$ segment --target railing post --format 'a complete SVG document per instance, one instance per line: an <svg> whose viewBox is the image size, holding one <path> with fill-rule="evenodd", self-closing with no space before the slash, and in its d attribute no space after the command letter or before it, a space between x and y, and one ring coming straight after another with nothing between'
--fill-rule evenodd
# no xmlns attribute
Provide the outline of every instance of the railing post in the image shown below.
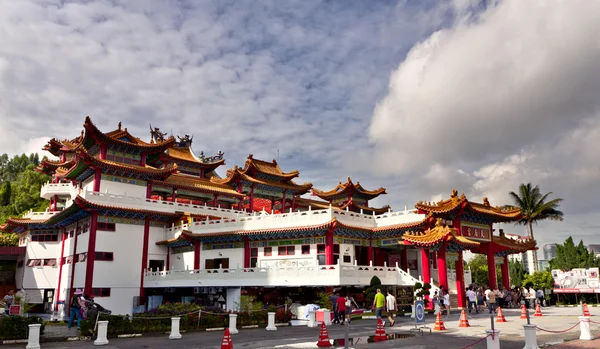
<svg viewBox="0 0 600 349"><path fill-rule="evenodd" d="M326 326L330 326L332 324L331 321L331 314L330 310L326 309L324 311L323 309L324 322Z"/></svg>
<svg viewBox="0 0 600 349"><path fill-rule="evenodd" d="M312 311L309 311L309 316L308 323L307 327L315 327L317 326L316 321L316 313L313 309Z"/></svg>
<svg viewBox="0 0 600 349"><path fill-rule="evenodd" d="M266 328L267 331L276 331L277 329L275 325L275 312L268 312L268 325ZM314 312L312 312L313 314L313 318L314 316Z"/></svg>
<svg viewBox="0 0 600 349"><path fill-rule="evenodd" d="M169 336L169 339L181 339L182 337L179 330L180 328L180 318L178 317L174 317L170 319L172 320L171 328L171 332Z"/></svg>
<svg viewBox="0 0 600 349"><path fill-rule="evenodd" d="M41 348L40 346L39 337L40 339L40 334L41 324L32 324L28 325L29 329L28 342L26 349L37 349Z"/></svg>
<svg viewBox="0 0 600 349"><path fill-rule="evenodd" d="M582 340L593 340L594 338L590 331L590 317L586 316L582 316L578 317L580 321L580 331L581 333L579 339Z"/></svg>
<svg viewBox="0 0 600 349"><path fill-rule="evenodd" d="M537 343L536 332L537 326L533 324L526 324L522 326L524 327L525 345L523 349L539 349L539 347Z"/></svg>
<svg viewBox="0 0 600 349"><path fill-rule="evenodd" d="M498 330L486 330L486 334L490 337L487 337L487 349L500 349L500 344L499 335L500 331Z"/></svg>
<svg viewBox="0 0 600 349"><path fill-rule="evenodd" d="M108 321L98 321L98 333L97 338L94 342L95 347L96 346L105 345L109 344L109 341L107 339L107 331Z"/></svg>
<svg viewBox="0 0 600 349"><path fill-rule="evenodd" d="M230 334L238 334L239 331L237 329L237 314L229 314L229 328Z"/></svg>

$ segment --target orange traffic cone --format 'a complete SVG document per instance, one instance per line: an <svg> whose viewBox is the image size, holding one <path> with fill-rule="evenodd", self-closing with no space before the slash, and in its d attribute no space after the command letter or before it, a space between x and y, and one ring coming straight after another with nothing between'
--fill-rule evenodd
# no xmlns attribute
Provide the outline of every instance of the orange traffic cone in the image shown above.
<svg viewBox="0 0 600 349"><path fill-rule="evenodd" d="M224 335L222 340L221 349L233 349L233 346L230 333L229 328L226 328L224 332Z"/></svg>
<svg viewBox="0 0 600 349"><path fill-rule="evenodd" d="M526 319L527 317L526 309L525 305L522 305L522 309L520 317L520 319Z"/></svg>
<svg viewBox="0 0 600 349"><path fill-rule="evenodd" d="M327 329L324 322L322 322L319 336L319 340L317 344L318 347L331 347L332 345L329 338Z"/></svg>
<svg viewBox="0 0 600 349"><path fill-rule="evenodd" d="M374 337L373 340L377 342L378 341L384 341L388 339L384 329L383 322L381 318L379 318L377 323L376 332Z"/></svg>
<svg viewBox="0 0 600 349"><path fill-rule="evenodd" d="M588 307L586 303L583 303L583 315L586 316L591 316L590 312L589 311Z"/></svg>
<svg viewBox="0 0 600 349"><path fill-rule="evenodd" d="M434 326L433 330L440 331L446 330L445 326L442 320L441 313L442 312L438 312L436 318L435 326Z"/></svg>
<svg viewBox="0 0 600 349"><path fill-rule="evenodd" d="M542 317L543 315L541 311L540 305L538 304L536 304L536 308L534 316L538 317Z"/></svg>
<svg viewBox="0 0 600 349"><path fill-rule="evenodd" d="M459 321L459 327L470 327L465 310L463 309L461 313L461 315Z"/></svg>
<svg viewBox="0 0 600 349"><path fill-rule="evenodd" d="M504 316L501 308L499 306L498 309L498 313L497 317L496 322L507 322L507 321Z"/></svg>

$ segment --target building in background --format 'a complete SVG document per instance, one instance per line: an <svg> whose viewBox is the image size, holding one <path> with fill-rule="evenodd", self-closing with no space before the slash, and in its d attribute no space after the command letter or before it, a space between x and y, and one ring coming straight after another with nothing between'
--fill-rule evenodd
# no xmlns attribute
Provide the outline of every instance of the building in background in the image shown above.
<svg viewBox="0 0 600 349"><path fill-rule="evenodd" d="M548 261L556 257L556 250L557 244L545 244L542 249L543 257L542 259Z"/></svg>
<svg viewBox="0 0 600 349"><path fill-rule="evenodd" d="M587 246L589 252L594 254L596 257L600 257L600 244L589 244L588 247Z"/></svg>

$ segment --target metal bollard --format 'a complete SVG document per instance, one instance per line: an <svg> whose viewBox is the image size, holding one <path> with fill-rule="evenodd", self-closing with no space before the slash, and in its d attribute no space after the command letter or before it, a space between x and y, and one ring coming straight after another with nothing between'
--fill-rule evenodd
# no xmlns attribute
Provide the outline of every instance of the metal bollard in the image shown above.
<svg viewBox="0 0 600 349"><path fill-rule="evenodd" d="M268 325L266 328L267 331L276 331L277 329L275 325L275 312L268 312Z"/></svg>
<svg viewBox="0 0 600 349"><path fill-rule="evenodd" d="M590 331L590 317L585 316L582 316L578 317L580 321L580 332L581 332L579 340L593 340L594 338Z"/></svg>
<svg viewBox="0 0 600 349"><path fill-rule="evenodd" d="M171 317L172 323L171 328L171 332L169 336L169 339L178 339L182 338L181 334L180 333L180 318L178 317L173 317L172 319Z"/></svg>
<svg viewBox="0 0 600 349"><path fill-rule="evenodd" d="M326 326L330 326L332 324L331 319L331 315L330 310L325 309L323 312L324 320Z"/></svg>
<svg viewBox="0 0 600 349"><path fill-rule="evenodd" d="M306 326L311 327L317 327L316 318L316 311L309 311L309 316L308 325Z"/></svg>
<svg viewBox="0 0 600 349"><path fill-rule="evenodd" d="M237 314L229 314L229 328L230 334L238 334L239 332L237 329Z"/></svg>
<svg viewBox="0 0 600 349"><path fill-rule="evenodd" d="M41 324L31 324L27 326L29 327L28 343L25 349L37 349L41 348L39 338L40 340L40 334Z"/></svg>
<svg viewBox="0 0 600 349"><path fill-rule="evenodd" d="M500 344L499 335L500 331L496 330L486 330L486 334L489 335L491 334L491 336L487 337L487 349L500 349Z"/></svg>
<svg viewBox="0 0 600 349"><path fill-rule="evenodd" d="M526 324L522 326L524 327L525 345L523 349L539 349L539 347L537 343L537 339L536 335L537 325L527 324Z"/></svg>
<svg viewBox="0 0 600 349"><path fill-rule="evenodd" d="M107 339L107 331L108 321L98 321L98 332L97 339L94 341L94 345L97 346L106 345L110 343Z"/></svg>

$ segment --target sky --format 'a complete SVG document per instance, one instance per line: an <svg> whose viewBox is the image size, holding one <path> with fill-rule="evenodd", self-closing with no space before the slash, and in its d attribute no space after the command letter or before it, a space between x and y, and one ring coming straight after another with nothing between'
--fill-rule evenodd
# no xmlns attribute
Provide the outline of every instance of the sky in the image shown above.
<svg viewBox="0 0 600 349"><path fill-rule="evenodd" d="M448 198L454 188L476 202L487 196L492 205L511 204L508 193L527 181L563 199L564 222L540 223L533 229L539 244L561 242L570 235L587 243L600 243L600 151L600 36L600 1L537 0L371 1L314 0L292 1L118 1L0 0L0 153L16 154L37 151L51 138L72 138L80 134L86 114L103 131L115 130L119 121L133 134L149 141L149 124L175 135L194 134L194 150L209 155L224 150L228 168L243 164L249 153L264 160L277 159L284 170L300 170L299 182L312 182L317 189L329 190L349 176L369 189L385 187L389 193L374 201L374 205L390 204L394 210L411 209L418 200L433 201ZM506 233L525 234L524 227L504 225Z"/></svg>

